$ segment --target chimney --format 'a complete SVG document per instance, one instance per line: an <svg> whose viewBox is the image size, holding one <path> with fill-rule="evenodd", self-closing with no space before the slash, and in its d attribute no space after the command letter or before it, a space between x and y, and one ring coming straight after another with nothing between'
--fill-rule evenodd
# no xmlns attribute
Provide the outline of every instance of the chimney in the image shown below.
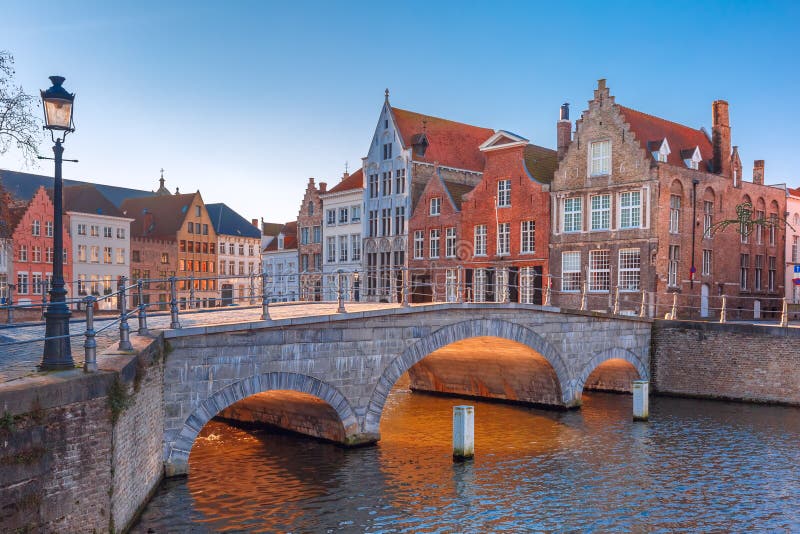
<svg viewBox="0 0 800 534"><path fill-rule="evenodd" d="M325 182L320 182L319 185L319 192L321 193L325 193L327 189L327 183Z"/></svg>
<svg viewBox="0 0 800 534"><path fill-rule="evenodd" d="M760 185L764 185L765 173L765 160L755 160L753 170L753 176L752 180L754 184Z"/></svg>
<svg viewBox="0 0 800 534"><path fill-rule="evenodd" d="M257 228L259 227L259 223L258 219L251 219L251 225Z"/></svg>
<svg viewBox="0 0 800 534"><path fill-rule="evenodd" d="M557 144L558 160L560 161L565 155L571 141L571 123L569 119L569 103L563 103L560 109L560 118L557 124Z"/></svg>
<svg viewBox="0 0 800 534"><path fill-rule="evenodd" d="M731 137L728 105L727 101L721 100L715 100L712 105L712 136L713 166L714 172L726 177L731 177L730 159L731 153Z"/></svg>

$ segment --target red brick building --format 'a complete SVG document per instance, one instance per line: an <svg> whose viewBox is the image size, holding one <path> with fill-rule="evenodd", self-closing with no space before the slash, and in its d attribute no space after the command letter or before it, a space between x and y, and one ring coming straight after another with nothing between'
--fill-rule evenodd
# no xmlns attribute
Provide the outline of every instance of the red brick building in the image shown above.
<svg viewBox="0 0 800 534"><path fill-rule="evenodd" d="M315 185L314 178L310 178L307 187L298 215L297 227L300 301L317 301L322 299L322 274L323 270L322 253L322 230L323 210L322 201L319 195L327 191L327 184L323 182L319 183L319 188Z"/></svg>
<svg viewBox="0 0 800 534"><path fill-rule="evenodd" d="M779 306L777 298L783 295L784 229L758 227L747 238L732 228L715 233L708 230L716 223L737 218L736 205L751 201L758 217L782 218L786 203L784 189L763 185L763 173L756 167L752 182L745 182L737 149L731 146L731 131L727 101L714 101L712 108L712 134L618 105L601 79L589 106L575 126L574 139L559 135L559 153L563 154L552 184L552 224L551 271L559 281L555 286L560 292L556 305L578 307L584 286L588 292L587 305L590 309L611 309L619 288L619 312L638 313L644 289L648 314L663 317L677 295L679 317L718 317L722 294L728 295L728 317L750 317ZM568 126L568 117L563 116L558 127Z"/></svg>
<svg viewBox="0 0 800 534"><path fill-rule="evenodd" d="M13 282L16 286L14 299L17 304L29 303L34 304L42 303L42 292L49 290L52 279L53 249L53 214L54 208L50 193L44 187L40 186L28 204L21 204L12 210L12 217L14 221L14 228L12 236L13 250ZM63 246L64 250L63 274L68 299L76 295L72 274L72 265L68 256L72 243L68 230L69 226L68 216L64 214Z"/></svg>
<svg viewBox="0 0 800 534"><path fill-rule="evenodd" d="M531 144L524 138L501 129L479 148L485 154L486 162L482 179L475 188L464 196L461 213L463 237L469 256L464 265L464 297L477 302L492 301L506 301L541 304L543 300L543 279L548 273L550 214L549 188L557 162L556 151Z"/></svg>

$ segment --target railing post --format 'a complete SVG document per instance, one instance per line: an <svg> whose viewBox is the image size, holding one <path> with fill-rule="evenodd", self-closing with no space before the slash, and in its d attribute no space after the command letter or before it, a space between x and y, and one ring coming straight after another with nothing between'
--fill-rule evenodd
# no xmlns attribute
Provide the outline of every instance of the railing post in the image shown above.
<svg viewBox="0 0 800 534"><path fill-rule="evenodd" d="M94 326L94 307L95 297L90 295L84 299L86 310L86 326L84 348L85 353L84 364L84 372L96 372L98 368L96 356L96 342Z"/></svg>
<svg viewBox="0 0 800 534"><path fill-rule="evenodd" d="M457 269L457 278L456 289L457 293L456 302L460 303L464 302L463 285L463 266L458 264Z"/></svg>
<svg viewBox="0 0 800 534"><path fill-rule="evenodd" d="M584 281L582 287L581 299L580 308L581 311L586 311L587 307L587 283L588 282Z"/></svg>
<svg viewBox="0 0 800 534"><path fill-rule="evenodd" d="M673 300L671 309L669 313L669 319L672 320L676 320L677 316L677 293L673 293Z"/></svg>
<svg viewBox="0 0 800 534"><path fill-rule="evenodd" d="M722 302L720 314L720 318L719 322L722 323L726 323L727 305L727 297L724 293L722 296Z"/></svg>
<svg viewBox="0 0 800 534"><path fill-rule="evenodd" d="M786 297L783 297L782 302L782 310L780 324L781 327L788 327L788 303Z"/></svg>
<svg viewBox="0 0 800 534"><path fill-rule="evenodd" d="M409 295L410 275L408 268L401 267L401 282L403 286L402 289L403 293L402 300L402 307L409 307L410 305Z"/></svg>
<svg viewBox="0 0 800 534"><path fill-rule="evenodd" d="M619 314L619 286L616 286L615 289L614 301L613 312L614 316Z"/></svg>
<svg viewBox="0 0 800 534"><path fill-rule="evenodd" d="M148 333L146 318L146 306L144 302L143 293L143 282L140 278L138 281L137 279L138 308L138 335L148 335L149 331Z"/></svg>
<svg viewBox="0 0 800 534"><path fill-rule="evenodd" d="M552 304L551 285L552 281L550 273L549 275L548 273L545 291L545 297L543 305L546 306L551 306Z"/></svg>
<svg viewBox="0 0 800 534"><path fill-rule="evenodd" d="M119 283L119 293L118 297L120 300L120 341L118 347L119 350L132 350L132 346L130 340L130 328L128 323L127 304L127 289L125 285L127 280L125 276L121 276Z"/></svg>
<svg viewBox="0 0 800 534"><path fill-rule="evenodd" d="M170 329L177 329L181 328L179 320L179 314L177 297L176 278L174 275L169 278L170 288L170 312L171 316Z"/></svg>
<svg viewBox="0 0 800 534"><path fill-rule="evenodd" d="M267 292L267 277L265 272L262 272L261 276L262 280L262 293L261 297L262 301L262 310L261 321L267 321L271 320L269 312L269 302Z"/></svg>
<svg viewBox="0 0 800 534"><path fill-rule="evenodd" d="M7 323L12 325L14 320L13 307L13 291L16 287L12 284L8 284L7 289L8 287L7 307L8 305L7 312Z"/></svg>
<svg viewBox="0 0 800 534"><path fill-rule="evenodd" d="M642 295L640 308L639 317L642 318L646 317L646 292L643 288L641 291Z"/></svg>
<svg viewBox="0 0 800 534"><path fill-rule="evenodd" d="M340 268L337 272L338 278L338 306L337 313L346 313L344 302L344 273Z"/></svg>

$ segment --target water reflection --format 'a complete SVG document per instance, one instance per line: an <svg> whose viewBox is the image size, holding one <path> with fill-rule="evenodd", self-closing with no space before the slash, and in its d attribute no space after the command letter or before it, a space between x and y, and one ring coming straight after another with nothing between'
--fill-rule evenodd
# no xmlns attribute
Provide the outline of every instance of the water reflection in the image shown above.
<svg viewBox="0 0 800 534"><path fill-rule="evenodd" d="M214 421L205 428L191 454L189 478L166 482L133 532L218 531L289 532L513 532L543 530L617 530L768 531L800 529L799 507L800 469L796 464L800 426L798 409L667 398L652 398L650 423L634 423L631 419L631 396L585 393L581 411L557 412L470 401L476 408L476 456L473 462L452 463L450 446L452 407L465 400L427 396L399 388L392 392L385 409L379 447L351 450L295 436L261 431L245 431Z"/></svg>

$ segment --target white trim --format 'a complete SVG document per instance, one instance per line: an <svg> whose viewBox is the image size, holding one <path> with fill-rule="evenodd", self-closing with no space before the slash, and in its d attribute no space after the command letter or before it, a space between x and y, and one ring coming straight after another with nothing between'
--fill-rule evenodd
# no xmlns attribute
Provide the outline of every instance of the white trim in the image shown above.
<svg viewBox="0 0 800 534"><path fill-rule="evenodd" d="M529 142L529 140L517 135L504 130L498 130L487 140L479 146L479 151L486 152L501 149L522 146L526 146ZM502 138L512 139L511 142L495 145L493 144Z"/></svg>

